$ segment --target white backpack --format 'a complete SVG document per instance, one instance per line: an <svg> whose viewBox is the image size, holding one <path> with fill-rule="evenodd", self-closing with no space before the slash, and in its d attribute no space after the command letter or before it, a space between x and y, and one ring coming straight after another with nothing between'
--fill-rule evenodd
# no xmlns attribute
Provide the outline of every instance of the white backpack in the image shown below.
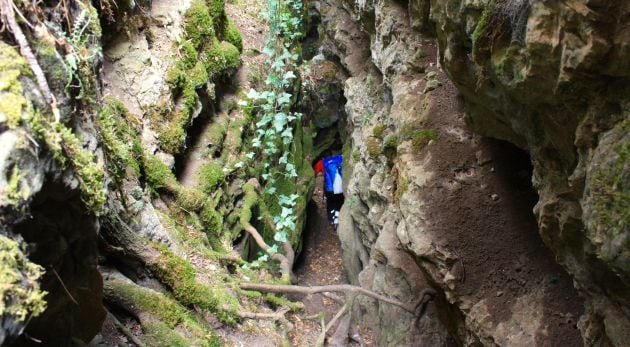
<svg viewBox="0 0 630 347"><path fill-rule="evenodd" d="M342 194L343 192L342 182L342 178L339 172L339 170L336 171L338 172L336 172L333 184L333 193L336 194Z"/></svg>

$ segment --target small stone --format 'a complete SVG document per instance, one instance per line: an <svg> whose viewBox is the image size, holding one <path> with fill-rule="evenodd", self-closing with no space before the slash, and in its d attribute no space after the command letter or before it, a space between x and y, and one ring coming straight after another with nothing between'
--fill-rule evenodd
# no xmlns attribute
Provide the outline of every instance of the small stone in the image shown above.
<svg viewBox="0 0 630 347"><path fill-rule="evenodd" d="M499 198L500 197L496 194L492 194L491 197L491 198L493 201L497 201Z"/></svg>
<svg viewBox="0 0 630 347"><path fill-rule="evenodd" d="M423 92L424 93L434 90L440 86L441 86L441 84L438 80L434 79L428 81Z"/></svg>
<svg viewBox="0 0 630 347"><path fill-rule="evenodd" d="M437 77L437 72L435 71L431 71L426 74L426 79L428 80L435 79L436 75Z"/></svg>
<svg viewBox="0 0 630 347"><path fill-rule="evenodd" d="M498 291L496 294L497 297L500 297L504 294L503 291Z"/></svg>

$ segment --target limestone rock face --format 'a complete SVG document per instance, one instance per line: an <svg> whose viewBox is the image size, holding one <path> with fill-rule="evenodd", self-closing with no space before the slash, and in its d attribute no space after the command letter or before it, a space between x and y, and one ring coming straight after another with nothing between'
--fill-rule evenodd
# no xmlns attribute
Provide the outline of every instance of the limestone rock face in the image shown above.
<svg viewBox="0 0 630 347"><path fill-rule="evenodd" d="M629 194L628 136L630 76L630 37L627 26L630 4L625 2L584 1L561 4L538 1L506 1L484 2L450 1L431 2L431 17L435 22L444 68L465 98L468 124L479 133L515 143L529 152L534 166L534 183L540 197L535 209L540 233L559 261L572 275L589 308L580 325L586 342L624 345L630 327L628 278L630 222Z"/></svg>
<svg viewBox="0 0 630 347"><path fill-rule="evenodd" d="M536 1L411 1L404 3L377 1L318 2L324 53L339 60L349 75L344 88L349 135L344 149L346 196L340 227L345 264L350 280L411 302L422 287L431 286L439 291L414 330L411 318L399 313L394 324L387 307L367 308L365 317L380 331L380 345L439 344L456 341L461 344L508 345L580 344L623 345L628 337L628 210L628 95L629 87L627 14L630 6L624 2L576 1L570 5ZM510 142L487 139L481 135Z"/></svg>

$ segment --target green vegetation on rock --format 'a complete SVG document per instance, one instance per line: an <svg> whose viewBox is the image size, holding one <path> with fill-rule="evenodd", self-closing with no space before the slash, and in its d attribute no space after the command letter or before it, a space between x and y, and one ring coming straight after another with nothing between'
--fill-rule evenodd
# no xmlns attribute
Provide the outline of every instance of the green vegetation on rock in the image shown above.
<svg viewBox="0 0 630 347"><path fill-rule="evenodd" d="M37 316L43 312L46 307L44 299L46 292L41 291L38 281L44 272L42 267L31 262L25 255L23 250L17 242L3 235L0 235L0 298L0 317L3 317L4 322L24 323L27 318Z"/></svg>
<svg viewBox="0 0 630 347"><path fill-rule="evenodd" d="M131 124L133 124L124 105L118 100L111 98L106 98L103 103L103 106L96 118L105 149L108 160L107 165L109 171L113 177L115 183L120 184L123 178L128 174L127 167L131 168L137 177L140 173L140 163L142 159L142 147L136 131Z"/></svg>
<svg viewBox="0 0 630 347"><path fill-rule="evenodd" d="M212 287L201 284L197 282L194 268L185 260L172 253L169 249L164 246L155 244L155 247L160 251L161 255L154 264L149 265L153 271L172 291L176 299L181 303L185 305L195 306L201 309L208 310L217 316L223 323L233 324L236 320L236 314L238 307L238 303L235 298L228 293L224 285L215 282Z"/></svg>

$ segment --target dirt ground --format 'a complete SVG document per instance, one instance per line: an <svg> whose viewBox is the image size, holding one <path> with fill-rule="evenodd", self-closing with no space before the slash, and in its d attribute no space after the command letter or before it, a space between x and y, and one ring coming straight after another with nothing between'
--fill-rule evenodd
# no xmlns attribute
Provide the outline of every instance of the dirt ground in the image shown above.
<svg viewBox="0 0 630 347"><path fill-rule="evenodd" d="M347 284L348 282L343 269L340 242L335 229L328 223L323 188L323 176L316 177L316 188L309 208L303 242L303 250L296 262L295 273L298 278L298 284L305 286L342 284ZM318 320L306 320L299 318L311 316L323 313L327 323L342 306L338 303L321 295L314 295L310 296L293 296L292 299L303 301L306 311L299 316L295 315L290 317L296 328L290 336L293 346L313 346L321 331L321 326ZM375 346L373 333L359 327L364 346ZM348 346L359 346L360 344L350 340Z"/></svg>

